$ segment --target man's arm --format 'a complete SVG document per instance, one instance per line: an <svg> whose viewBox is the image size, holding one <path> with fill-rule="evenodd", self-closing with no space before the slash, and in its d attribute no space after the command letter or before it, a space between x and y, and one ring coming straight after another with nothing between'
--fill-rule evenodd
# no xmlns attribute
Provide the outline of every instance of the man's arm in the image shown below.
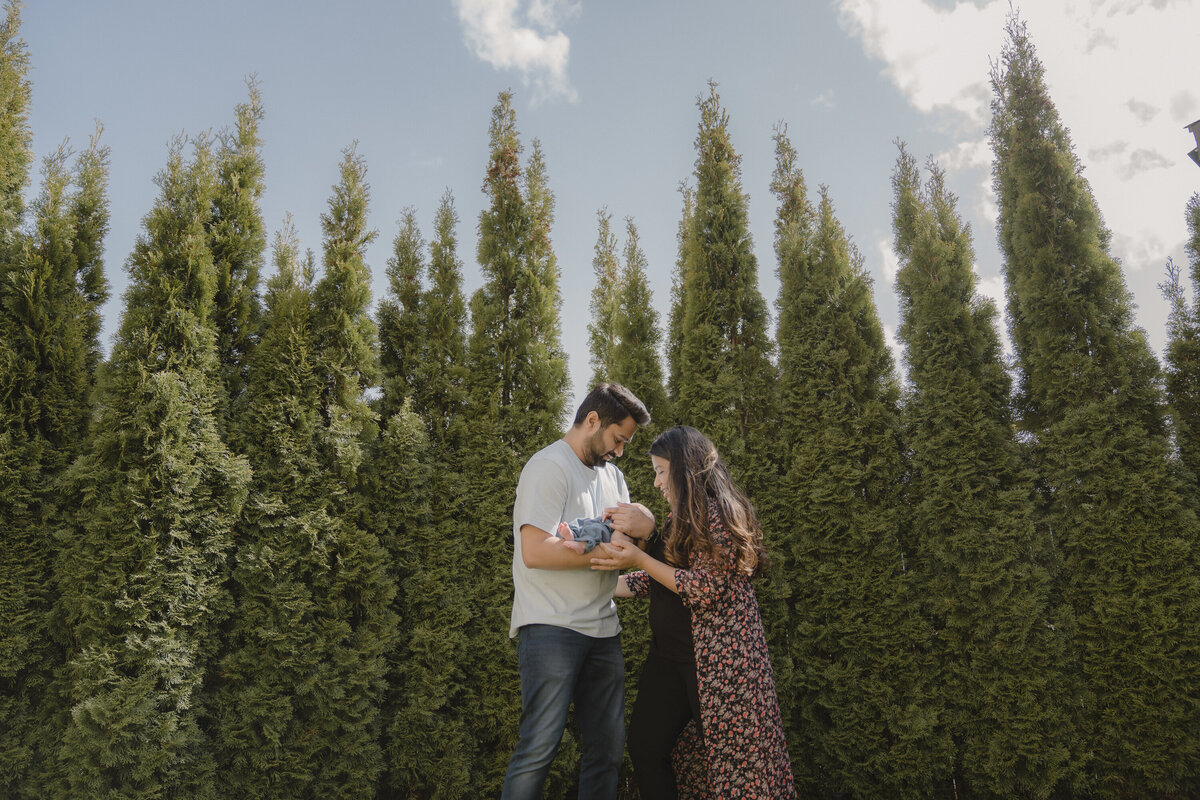
<svg viewBox="0 0 1200 800"><path fill-rule="evenodd" d="M605 544L598 544L591 553L582 554L565 545L566 541L530 524L524 524L521 528L521 554L524 565L529 568L560 570L585 569L591 567L591 557L601 554L608 555L611 549Z"/></svg>

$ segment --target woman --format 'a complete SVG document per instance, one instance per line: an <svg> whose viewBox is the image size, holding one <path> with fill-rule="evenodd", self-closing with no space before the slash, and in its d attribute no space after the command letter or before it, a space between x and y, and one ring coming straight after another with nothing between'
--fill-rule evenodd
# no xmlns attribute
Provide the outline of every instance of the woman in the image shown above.
<svg viewBox="0 0 1200 800"><path fill-rule="evenodd" d="M662 535L644 551L624 540L613 543L617 556L592 559L593 569L638 569L618 579L617 596L649 596L652 643L639 683L628 734L629 750L642 797L792 798L796 795L764 633L751 579L763 564L762 534L749 501L733 484L713 444L696 429L680 426L662 433L650 447L656 485L672 508Z"/></svg>

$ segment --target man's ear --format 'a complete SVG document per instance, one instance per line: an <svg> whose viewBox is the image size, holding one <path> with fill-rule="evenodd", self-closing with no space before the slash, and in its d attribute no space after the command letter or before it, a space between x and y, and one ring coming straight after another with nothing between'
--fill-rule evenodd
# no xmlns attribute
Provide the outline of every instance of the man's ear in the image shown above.
<svg viewBox="0 0 1200 800"><path fill-rule="evenodd" d="M585 428L589 433L593 433L600 428L600 419L597 411L590 411L586 417L584 422Z"/></svg>

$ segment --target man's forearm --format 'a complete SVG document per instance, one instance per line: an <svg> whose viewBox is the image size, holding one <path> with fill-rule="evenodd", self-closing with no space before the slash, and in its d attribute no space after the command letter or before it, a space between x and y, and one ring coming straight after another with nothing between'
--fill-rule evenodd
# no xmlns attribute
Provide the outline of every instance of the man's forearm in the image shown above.
<svg viewBox="0 0 1200 800"><path fill-rule="evenodd" d="M582 554L567 546L565 540L549 534L533 525L524 525L521 530L522 560L525 566L534 569L568 570L589 568L592 553Z"/></svg>

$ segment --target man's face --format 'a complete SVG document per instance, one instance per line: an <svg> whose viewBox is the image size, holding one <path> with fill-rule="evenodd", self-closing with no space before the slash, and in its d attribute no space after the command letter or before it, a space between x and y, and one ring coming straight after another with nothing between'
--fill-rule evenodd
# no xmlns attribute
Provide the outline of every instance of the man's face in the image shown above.
<svg viewBox="0 0 1200 800"><path fill-rule="evenodd" d="M630 441L637 430L637 425L632 416L627 416L622 422L611 424L605 427L600 427L600 422L596 421L597 429L588 442L587 457L586 462L593 466L601 466L622 455L625 444Z"/></svg>

